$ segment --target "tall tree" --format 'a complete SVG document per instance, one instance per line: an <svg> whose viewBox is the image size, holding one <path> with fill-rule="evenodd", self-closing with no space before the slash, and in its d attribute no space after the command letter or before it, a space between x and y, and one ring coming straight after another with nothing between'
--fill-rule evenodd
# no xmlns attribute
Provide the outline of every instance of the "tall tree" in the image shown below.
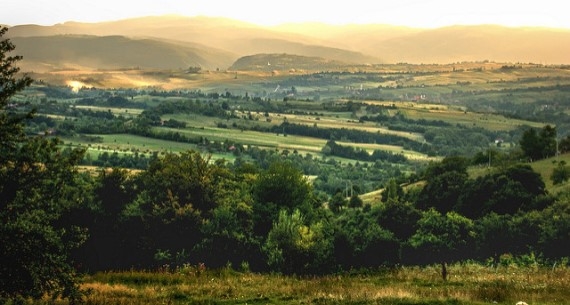
<svg viewBox="0 0 570 305"><path fill-rule="evenodd" d="M311 203L312 187L301 171L292 164L287 162L278 161L271 163L268 169L260 173L256 181L253 186L253 193L255 201L254 208L255 232L258 236L266 236L270 230L273 222L277 220L280 210L284 209L291 212L295 209L298 209L306 215L311 212Z"/></svg>
<svg viewBox="0 0 570 305"><path fill-rule="evenodd" d="M450 212L443 214L432 208L423 212L422 218L417 223L418 228L408 241L409 244L414 251L404 256L404 262L421 263L431 263L438 262L443 263L463 258L470 249L474 242L474 225L473 221L455 212Z"/></svg>
<svg viewBox="0 0 570 305"><path fill-rule="evenodd" d="M0 134L2 140L0 144L0 162L4 162L11 157L10 153L14 153L14 149L18 142L22 141L25 137L23 129L23 122L26 118L30 118L32 114L16 115L13 111L9 111L9 105L10 100L14 95L28 87L32 83L32 79L26 76L18 78L18 73L20 69L15 65L23 57L19 56L12 56L11 53L16 48L9 39L1 39L8 29L4 27L0 27L0 55Z"/></svg>
<svg viewBox="0 0 570 305"><path fill-rule="evenodd" d="M556 139L557 133L556 128L549 125L547 125L537 132L537 130L533 128L529 128L524 132L520 141L521 148L527 157L532 160L538 160L553 156L556 154Z"/></svg>
<svg viewBox="0 0 570 305"><path fill-rule="evenodd" d="M222 184L227 178L229 174L222 161L210 163L210 157L205 157L196 151L186 151L178 154L170 153L155 159L151 162L148 169L136 177L135 182L137 188L141 190L132 203L128 204L125 212L128 225L134 227L140 226L144 231L145 236L141 237L139 232L130 232L134 238L139 239L139 255L135 258L138 264L144 265L150 263L153 257L159 250L168 251L172 253L189 253L202 239L200 226L212 217L213 210L219 205L224 185Z"/></svg>
<svg viewBox="0 0 570 305"><path fill-rule="evenodd" d="M432 207L442 213L446 213L453 210L463 189L463 187L468 178L467 170L468 160L462 157L447 157L439 163L435 163L430 165L425 174L426 180L426 184L420 193L416 204L418 208L426 210Z"/></svg>
<svg viewBox="0 0 570 305"><path fill-rule="evenodd" d="M15 65L22 57L10 55L16 47L7 39L1 39L0 44L0 243L0 300L32 297L39 298L45 295L62 296L75 300L81 296L76 275L68 255L69 250L81 243L83 235L81 229L64 224L62 218L65 213L83 200L78 190L75 166L82 159L83 151L64 152L59 149L59 140L40 137L27 137L24 132L24 123L26 119L32 117L32 113L19 113L11 98L31 84L32 80L28 76L18 76L19 68ZM0 40L7 30L5 27L0 27Z"/></svg>
<svg viewBox="0 0 570 305"><path fill-rule="evenodd" d="M263 249L268 257L268 264L272 269L289 274L296 274L319 273L325 271L330 265L330 260L332 253L332 240L327 235L325 225L321 222L307 224L305 218L297 208L290 214L283 208L279 214L277 221L274 222Z"/></svg>

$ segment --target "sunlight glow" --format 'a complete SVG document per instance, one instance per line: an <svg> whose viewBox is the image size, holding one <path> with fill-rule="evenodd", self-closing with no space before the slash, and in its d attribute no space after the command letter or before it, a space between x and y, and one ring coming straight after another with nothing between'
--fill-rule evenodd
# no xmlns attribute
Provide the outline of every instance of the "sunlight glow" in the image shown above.
<svg viewBox="0 0 570 305"><path fill-rule="evenodd" d="M167 0L142 0L135 2L103 0L95 1L51 0L23 1L19 0L3 0L0 18L2 23L13 25L29 23L47 25L69 21L94 22L116 20L136 17L174 14L186 16L201 16L224 17L262 25L276 25L284 23L315 22L334 24L386 24L430 28L462 24L495 24L509 26L531 26L565 28L570 29L570 18L566 17L567 5L564 1L554 0L530 1L526 0L511 1L481 0L476 1L436 0L406 0L392 1L380 0L376 1L362 0L340 1L304 0L274 1L260 0L243 0L239 1L219 0L197 1Z"/></svg>
<svg viewBox="0 0 570 305"><path fill-rule="evenodd" d="M66 82L67 86L71 87L73 92L77 93L82 88L87 86L84 83L77 81L70 80Z"/></svg>

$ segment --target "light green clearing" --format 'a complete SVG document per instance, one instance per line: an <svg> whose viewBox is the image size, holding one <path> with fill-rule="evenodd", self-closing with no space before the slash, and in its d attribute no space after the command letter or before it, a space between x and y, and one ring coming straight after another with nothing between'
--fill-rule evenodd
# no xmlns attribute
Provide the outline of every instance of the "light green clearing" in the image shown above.
<svg viewBox="0 0 570 305"><path fill-rule="evenodd" d="M149 156L154 152L169 152L178 153L190 150L203 151L199 147L193 144L176 142L158 139L148 138L134 135L124 134L115 134L111 135L95 135L103 138L103 142L97 143L93 143L74 138L71 139L67 138L64 139L66 145L70 145L74 147L84 147L94 160L103 152L113 153L116 152L121 156L131 154L135 152ZM223 159L233 162L235 156L230 153L204 153L212 156L212 160Z"/></svg>
<svg viewBox="0 0 570 305"><path fill-rule="evenodd" d="M136 116L142 113L144 109L130 108L120 108L108 107L92 106L76 105L73 107L80 109L90 109L94 111L102 111L104 112L109 111L115 115L132 116Z"/></svg>
<svg viewBox="0 0 570 305"><path fill-rule="evenodd" d="M308 137L296 136L279 134L267 133L252 131L242 131L234 129L228 129L212 127L176 129L158 127L153 130L158 132L165 131L179 132L184 135L192 137L202 137L206 138L210 141L215 141L228 142L231 140L243 145L250 145L268 148L296 150L312 153L319 152L326 143L326 140L319 139Z"/></svg>

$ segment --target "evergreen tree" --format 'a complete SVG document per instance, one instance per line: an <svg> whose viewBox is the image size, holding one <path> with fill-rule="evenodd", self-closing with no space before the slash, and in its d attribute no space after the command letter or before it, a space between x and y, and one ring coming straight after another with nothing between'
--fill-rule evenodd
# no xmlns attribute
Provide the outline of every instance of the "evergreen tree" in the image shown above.
<svg viewBox="0 0 570 305"><path fill-rule="evenodd" d="M42 137L27 137L24 132L24 120L32 117L33 113L18 113L18 108L13 105L11 98L31 84L32 80L28 76L18 77L19 68L14 65L22 58L10 54L16 48L8 39L0 40L0 232L0 304L5 299L40 298L46 295L67 297L74 301L81 297L76 275L68 256L69 251L82 242L84 236L79 228L67 225L62 220L64 214L83 200L78 190L75 167L82 158L83 151L62 152L59 147L60 143L57 139L50 139ZM0 39L8 30L0 26Z"/></svg>

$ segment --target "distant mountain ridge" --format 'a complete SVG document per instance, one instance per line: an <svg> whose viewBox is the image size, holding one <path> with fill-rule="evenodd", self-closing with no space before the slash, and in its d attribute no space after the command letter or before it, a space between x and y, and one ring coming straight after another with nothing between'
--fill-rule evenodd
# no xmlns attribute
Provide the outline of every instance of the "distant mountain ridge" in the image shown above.
<svg viewBox="0 0 570 305"><path fill-rule="evenodd" d="M197 46L183 45L150 39L133 39L121 36L63 35L32 37L15 37L11 39L18 48L18 53L24 57L23 63L25 67L51 67L55 69L107 69L130 68L155 69L183 69L191 67L204 67L210 69L221 66L226 67L232 64L237 55L203 46Z"/></svg>
<svg viewBox="0 0 570 305"><path fill-rule="evenodd" d="M157 16L98 23L84 23L70 22L49 26L23 25L11 27L7 36L13 40L28 66L40 65L47 67L59 68L76 65L87 68L121 68L137 66L143 68L184 69L190 66L199 66L206 69L228 69L241 57L259 54L284 54L300 56L299 58L319 58L323 62L340 62L354 65L403 62L414 63L446 63L469 61L529 62L555 64L570 64L570 56L566 55L570 47L570 31L545 28L513 28L487 25L475 26L455 26L433 29L422 29L381 25L357 25L335 26L323 24L293 24L270 27L264 27L224 18L167 16Z"/></svg>
<svg viewBox="0 0 570 305"><path fill-rule="evenodd" d="M424 63L428 62L441 63L488 60L499 62L526 62L556 64L570 64L568 53L570 49L570 31L540 28L514 28L491 25L483 25L479 26L454 26L435 29L390 39L379 43L369 45L364 51L375 52L383 55L388 62L396 60L415 63Z"/></svg>

